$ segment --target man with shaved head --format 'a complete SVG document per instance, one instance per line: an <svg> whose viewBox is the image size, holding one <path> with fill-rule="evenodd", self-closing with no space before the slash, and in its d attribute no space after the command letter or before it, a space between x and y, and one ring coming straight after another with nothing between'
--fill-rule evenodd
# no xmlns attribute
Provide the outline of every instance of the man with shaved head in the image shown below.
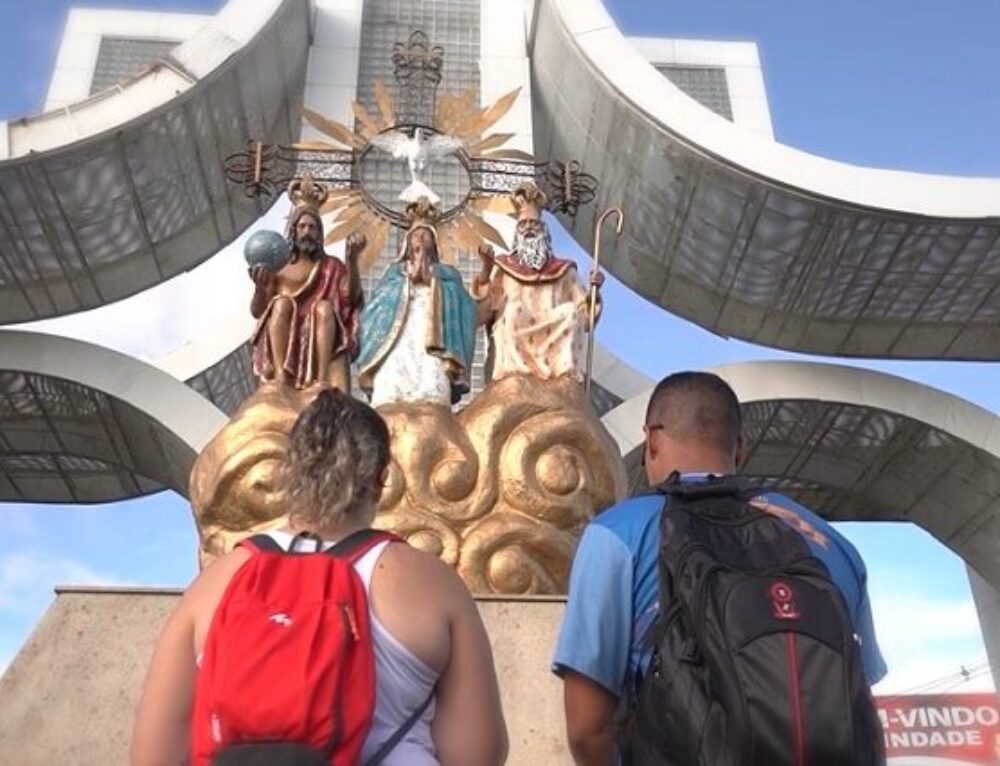
<svg viewBox="0 0 1000 766"><path fill-rule="evenodd" d="M662 609L657 565L661 547L660 515L669 499L661 492L627 499L595 517L584 531L573 563L567 607L553 662L553 671L563 679L568 742L575 761L586 766L612 766L619 762L617 714L632 709L643 674L648 670L652 649L647 635ZM644 424L643 462L650 487L663 484L669 478L687 484L712 481L736 473L744 457L739 401L730 386L717 375L701 372L679 372L664 379L653 389ZM822 562L847 605L855 634L860 638L861 663L869 685L884 677L886 669L876 642L866 587L866 570L857 549L819 516L781 494L766 493L750 501L755 508L777 517L802 536L812 555Z"/></svg>

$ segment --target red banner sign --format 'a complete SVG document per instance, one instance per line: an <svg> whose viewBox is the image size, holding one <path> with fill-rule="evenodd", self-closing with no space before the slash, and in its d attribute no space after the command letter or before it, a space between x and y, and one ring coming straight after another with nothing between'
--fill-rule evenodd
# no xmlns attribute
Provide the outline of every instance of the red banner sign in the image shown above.
<svg viewBox="0 0 1000 766"><path fill-rule="evenodd" d="M876 703L884 730L887 754L890 760L898 759L907 763L919 763L917 756L963 764L1000 764L1000 700L996 694L941 694L934 695L894 696L876 697Z"/></svg>

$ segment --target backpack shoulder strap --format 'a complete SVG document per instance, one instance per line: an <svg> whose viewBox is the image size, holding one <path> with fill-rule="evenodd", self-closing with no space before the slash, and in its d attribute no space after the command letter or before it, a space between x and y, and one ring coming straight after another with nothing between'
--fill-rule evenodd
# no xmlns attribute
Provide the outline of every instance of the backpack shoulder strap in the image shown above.
<svg viewBox="0 0 1000 766"><path fill-rule="evenodd" d="M266 534L257 534L242 540L236 545L247 548L254 552L285 553L284 549L270 536Z"/></svg>
<svg viewBox="0 0 1000 766"><path fill-rule="evenodd" d="M393 733L366 762L365 766L379 766L389 754L420 719L431 703L435 695L435 688L429 694L424 701Z"/></svg>
<svg viewBox="0 0 1000 766"><path fill-rule="evenodd" d="M364 529L353 533L336 544L326 551L327 554L354 562L360 558L368 551L376 545L384 541L403 542L401 538L390 532L373 529Z"/></svg>
<svg viewBox="0 0 1000 766"><path fill-rule="evenodd" d="M683 481L676 471L662 483L656 487L656 492L666 495L679 501L693 501L726 496L746 501L760 494L760 490L753 487L745 478L734 475L726 475L720 476L710 475L703 479L695 481Z"/></svg>

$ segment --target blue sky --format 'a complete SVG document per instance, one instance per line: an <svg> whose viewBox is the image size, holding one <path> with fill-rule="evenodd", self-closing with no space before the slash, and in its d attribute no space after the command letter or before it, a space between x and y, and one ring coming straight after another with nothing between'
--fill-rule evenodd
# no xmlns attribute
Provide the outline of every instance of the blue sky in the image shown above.
<svg viewBox="0 0 1000 766"><path fill-rule="evenodd" d="M1000 176L1000 146L988 126L1000 125L1000 50L993 37L1000 24L1000 4L993 0L934 0L843 0L824 4L787 0L608 0L606 5L627 34L756 41L759 46L777 140L801 149L855 164L960 175ZM12 657L51 599L52 585L58 582L184 585L195 573L195 537L185 501L165 492L155 497L104 506L78 508L2 505L5 534L0 539L0 669ZM878 632L894 674L892 690L910 688L983 661L984 656L962 562L922 531L905 525L841 524L868 561ZM720 338L665 314L610 279L604 293L608 307L598 337L626 360L654 379L677 369L708 367L732 361L769 358L806 358ZM7 23L0 28L1 62L16 63L19 76L0 79L0 120L40 111L68 5L61 0L3 1ZM993 411L1000 411L1000 394L993 365L960 363L864 362L846 362L898 374L955 393ZM213 12L219 1L133 2L91 2L89 6ZM577 248L557 231L557 243L563 251L581 257ZM651 328L638 336L635 326Z"/></svg>

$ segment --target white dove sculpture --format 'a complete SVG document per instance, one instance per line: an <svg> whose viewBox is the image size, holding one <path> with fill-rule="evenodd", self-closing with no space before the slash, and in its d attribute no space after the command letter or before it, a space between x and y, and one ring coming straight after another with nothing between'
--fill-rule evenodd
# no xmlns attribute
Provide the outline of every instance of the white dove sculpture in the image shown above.
<svg viewBox="0 0 1000 766"><path fill-rule="evenodd" d="M395 158L406 160L411 176L411 182L399 195L400 201L415 202L421 197L427 197L432 204L437 204L441 199L425 182L423 176L430 164L462 147L464 143L461 139L443 134L434 134L427 138L422 127L415 127L412 137L402 130L397 130L376 135L371 140L372 145L390 154Z"/></svg>

